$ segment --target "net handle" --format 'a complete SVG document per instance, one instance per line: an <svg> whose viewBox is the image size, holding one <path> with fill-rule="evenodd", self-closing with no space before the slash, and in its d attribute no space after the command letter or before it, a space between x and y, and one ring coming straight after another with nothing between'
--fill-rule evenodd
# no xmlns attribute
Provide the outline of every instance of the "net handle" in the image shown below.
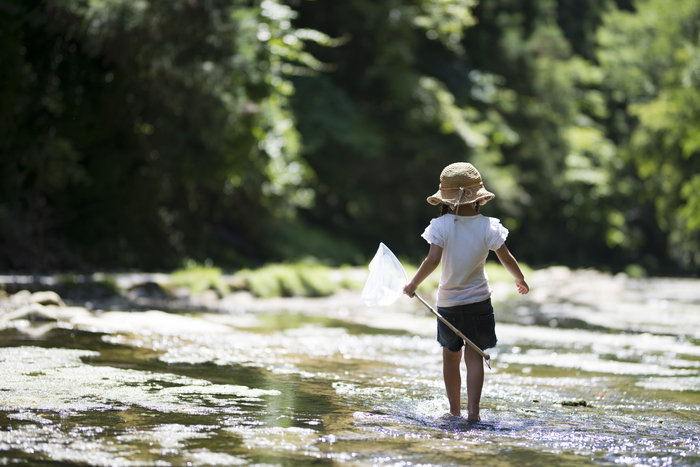
<svg viewBox="0 0 700 467"><path fill-rule="evenodd" d="M421 297L417 293L412 294L420 301L439 319L461 338L471 347L476 351L483 357L485 362L489 369L491 369L490 360L490 356L486 354L480 349L469 339L465 336L456 328L443 317L429 304Z"/></svg>

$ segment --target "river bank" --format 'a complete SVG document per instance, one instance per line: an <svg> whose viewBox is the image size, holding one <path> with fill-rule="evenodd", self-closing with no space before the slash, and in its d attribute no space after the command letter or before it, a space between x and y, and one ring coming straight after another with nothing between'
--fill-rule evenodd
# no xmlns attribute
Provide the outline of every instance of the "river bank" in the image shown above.
<svg viewBox="0 0 700 467"><path fill-rule="evenodd" d="M0 275L0 320L12 311L18 317L17 311L36 304L54 312L64 308L63 315L69 314L71 309L98 315L106 311L140 311L157 310L173 312L209 312L229 314L278 311L317 313L340 308L360 309L366 307L359 296L368 273L365 268L347 268L342 271L328 270L328 281L338 284L335 292L323 297L259 297L247 290L223 293L212 286L198 292L174 282L171 275L160 273L133 273L72 276L68 284L63 276ZM684 313L700 305L700 279L666 278L631 278L624 274L613 275L593 270L571 270L565 267L552 267L531 272L528 277L532 292L524 297L518 296L508 276L497 269L491 280L494 302L502 304L499 321L573 328L580 327L590 329L600 324L596 314L605 314L608 325L610 316L624 315L628 318L618 320L622 330L643 330L644 315L663 313ZM399 300L391 307L396 310L420 313L424 306L414 300ZM418 290L430 302L435 302L435 281ZM694 338L700 338L700 324L690 312L687 329L699 329ZM222 275L221 281L234 282L233 275ZM629 311L632 307L635 311L632 321ZM670 311L670 303L677 305Z"/></svg>

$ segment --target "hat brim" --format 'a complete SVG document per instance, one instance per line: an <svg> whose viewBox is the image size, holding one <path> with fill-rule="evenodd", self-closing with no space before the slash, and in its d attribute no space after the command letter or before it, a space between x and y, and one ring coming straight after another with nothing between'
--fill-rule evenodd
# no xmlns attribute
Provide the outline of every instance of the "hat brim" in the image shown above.
<svg viewBox="0 0 700 467"><path fill-rule="evenodd" d="M495 197L495 195L484 188L480 188L477 192L467 198L466 200L459 202L459 204L469 204L479 200L482 206ZM451 206L455 206L458 200L454 198L444 198L440 189L435 194L427 198L427 202L432 205L447 204Z"/></svg>

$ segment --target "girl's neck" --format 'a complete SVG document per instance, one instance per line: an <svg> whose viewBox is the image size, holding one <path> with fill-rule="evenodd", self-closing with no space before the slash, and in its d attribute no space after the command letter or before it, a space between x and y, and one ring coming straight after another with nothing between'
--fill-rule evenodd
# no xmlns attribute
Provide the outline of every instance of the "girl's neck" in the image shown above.
<svg viewBox="0 0 700 467"><path fill-rule="evenodd" d="M453 210L452 214L459 216L466 216L471 217L480 214L476 212L473 204L462 204L464 205L459 205L456 210Z"/></svg>

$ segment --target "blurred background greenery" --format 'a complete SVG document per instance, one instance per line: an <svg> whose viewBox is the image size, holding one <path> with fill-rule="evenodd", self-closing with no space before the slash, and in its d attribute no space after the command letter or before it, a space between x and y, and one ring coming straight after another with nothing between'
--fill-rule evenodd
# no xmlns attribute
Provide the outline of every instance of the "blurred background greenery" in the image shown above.
<svg viewBox="0 0 700 467"><path fill-rule="evenodd" d="M23 272L183 268L187 264L207 264L240 272L241 280L255 281L245 270L273 262L311 261L306 269L367 263L381 240L407 261L419 261L428 250L420 234L437 211L424 200L436 190L442 167L457 160L473 162L496 197L483 212L499 218L512 231L507 244L518 258L536 268L553 264L644 274L696 275L700 258L700 0L340 0L0 0L0 270ZM286 286L322 295L328 286L315 277L272 268L265 273L290 277Z"/></svg>

